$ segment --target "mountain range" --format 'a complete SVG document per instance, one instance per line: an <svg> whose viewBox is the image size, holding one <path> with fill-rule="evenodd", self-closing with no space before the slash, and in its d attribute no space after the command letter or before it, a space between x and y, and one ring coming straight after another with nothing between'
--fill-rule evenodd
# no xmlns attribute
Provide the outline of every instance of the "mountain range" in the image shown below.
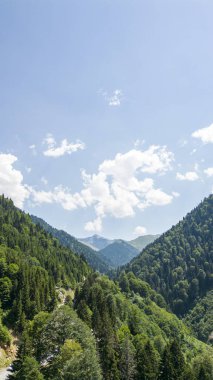
<svg viewBox="0 0 213 380"><path fill-rule="evenodd" d="M71 249L75 253L83 255L90 266L101 273L108 273L112 268L116 268L129 262L133 258L139 254L140 250L144 248L148 244L156 239L159 235L150 235L138 237L138 238L129 242L117 239L111 240L98 235L97 234L87 238L77 239L63 230L59 230L51 226L41 218L31 215L31 218L33 222L43 227L46 231L59 240L61 244Z"/></svg>
<svg viewBox="0 0 213 380"><path fill-rule="evenodd" d="M66 246L70 237L64 234L64 241L58 239L43 228L41 221L35 224L29 215L16 208L11 200L0 195L0 346L8 351L11 343L11 330L20 340L16 361L12 363L10 379L20 380L32 378L38 380L78 379L101 380L143 379L158 380L211 380L213 371L212 325L213 285L213 219L213 195L210 195L175 226L144 248L142 252L121 268L113 272L113 279L94 271L87 263L83 253L76 253ZM75 249L85 247L74 245ZM126 242L120 241L121 247Z"/></svg>

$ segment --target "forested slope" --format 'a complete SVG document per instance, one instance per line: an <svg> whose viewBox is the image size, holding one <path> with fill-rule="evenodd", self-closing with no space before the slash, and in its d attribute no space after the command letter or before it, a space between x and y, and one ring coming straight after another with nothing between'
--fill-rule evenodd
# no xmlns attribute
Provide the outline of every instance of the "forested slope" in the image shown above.
<svg viewBox="0 0 213 380"><path fill-rule="evenodd" d="M213 195L209 196L180 222L143 250L144 251L125 267L126 272L131 271L138 277L148 282L154 290L162 294L170 307L177 315L183 315L189 311L194 305L197 299L204 296L207 292L213 288Z"/></svg>
<svg viewBox="0 0 213 380"><path fill-rule="evenodd" d="M30 217L15 207L11 201L0 196L0 296L2 307L0 311L0 346L8 347L10 343L9 327L18 334L20 342L16 361L13 363L10 380L84 380L161 380L211 380L213 371L213 352L211 347L193 337L187 326L174 315L166 310L167 305L162 296L157 293L145 282L135 277L133 273L121 272L116 282L93 271L82 258L60 245L58 241L37 225L33 224Z"/></svg>
<svg viewBox="0 0 213 380"><path fill-rule="evenodd" d="M105 262L104 258L101 257L101 255L86 245L80 242L74 237L62 230L59 230L51 226L42 219L35 216L31 215L31 218L34 223L39 225L43 228L54 237L58 239L61 244L62 245L70 249L74 252L79 255L83 255L88 263L93 269L98 271L101 273L107 273L110 268L109 264Z"/></svg>
<svg viewBox="0 0 213 380"><path fill-rule="evenodd" d="M125 241L123 240L115 240L114 242L98 252L102 256L100 257L105 257L105 260L109 260L109 263L111 263L112 267L117 268L117 267L125 264L132 260L132 258L133 258L139 254L139 251L131 245Z"/></svg>
<svg viewBox="0 0 213 380"><path fill-rule="evenodd" d="M60 245L57 239L53 238L39 226L34 224L29 216L16 208L11 201L0 195L0 299L3 309L8 313L8 318L12 323L16 322L17 326L21 325L25 318L31 318L37 313L42 310L52 310L56 301L55 289L56 285L61 286L75 288L77 283L83 280L91 270L83 259Z"/></svg>

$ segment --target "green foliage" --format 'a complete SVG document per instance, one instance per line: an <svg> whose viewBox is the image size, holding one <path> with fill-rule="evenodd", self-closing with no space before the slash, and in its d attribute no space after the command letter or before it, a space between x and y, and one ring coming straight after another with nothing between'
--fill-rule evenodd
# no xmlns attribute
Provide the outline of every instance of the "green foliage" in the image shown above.
<svg viewBox="0 0 213 380"><path fill-rule="evenodd" d="M59 241L61 245L70 249L77 254L83 256L87 262L93 269L98 271L101 273L106 273L109 271L110 267L100 255L96 251L84 244L80 242L74 237L62 230L59 230L51 226L42 219L35 216L31 215L31 218L34 223L41 226L43 229L49 233Z"/></svg>
<svg viewBox="0 0 213 380"><path fill-rule="evenodd" d="M55 291L56 285L74 289L76 286L91 270L84 260L66 248L61 247L57 240L52 237L39 226L33 224L30 217L16 208L10 200L0 196L0 213L1 217L0 240L0 300L4 311L7 311L7 323L13 325L16 321L16 329L20 331L24 329L25 320L31 319L42 310L51 311L56 304L56 295Z"/></svg>
<svg viewBox="0 0 213 380"><path fill-rule="evenodd" d="M5 326L4 327L0 321L0 347L6 346L10 346L11 340L11 336L8 330Z"/></svg>
<svg viewBox="0 0 213 380"><path fill-rule="evenodd" d="M95 380L167 380L210 380L212 376L212 348L194 338L186 325L173 314L168 311L167 301L172 308L180 307L181 313L193 305L198 296L203 296L211 285L211 277L209 273L212 261L207 257L211 254L210 233L209 200L204 201L204 206L190 214L184 221L172 229L172 234L168 233L147 248L141 256L128 267L132 270L121 271L115 281L92 271L83 258L76 255L67 248L62 247L56 239L51 236L39 226L32 223L30 217L14 207L11 201L7 200L2 196L0 200L0 297L2 308L0 312L3 321L19 331L20 341L17 357L14 362L10 379L49 380L78 380L82 379ZM211 313L211 291L206 299L202 300L187 317L187 322L205 336L211 325L207 320ZM5 343L8 339L8 330L0 323L0 340ZM188 278L190 274L192 261L195 269L192 276ZM202 254L202 258L198 253L198 241ZM198 233L198 225L202 231ZM134 273L140 274L138 279ZM150 284L145 282L146 276Z"/></svg>
<svg viewBox="0 0 213 380"><path fill-rule="evenodd" d="M158 377L159 380L181 380L184 372L185 370L185 362L184 357L181 351L181 349L177 341L173 341L173 342L167 345L164 351L161 363L159 376Z"/></svg>
<svg viewBox="0 0 213 380"><path fill-rule="evenodd" d="M44 380L44 378L40 371L39 366L39 365L36 360L32 357L25 357L23 361L22 365L20 369L13 374L15 375L10 376L11 379L22 380Z"/></svg>
<svg viewBox="0 0 213 380"><path fill-rule="evenodd" d="M159 361L166 345L170 341L176 340L181 343L181 352L178 363L181 363L184 354L188 363L192 362L196 355L201 352L206 353L206 346L190 336L190 332L183 323L176 316L161 308L152 300L157 296L153 290L140 279L136 287L134 274L121 276L121 280L126 279L129 283L132 278L137 290L141 289L142 297L139 293L135 294L132 289L124 295L115 283L107 278L94 273L88 276L85 282L81 288L76 294L74 302L75 308L81 317L93 330L97 340L98 348L103 372L106 379L123 378L128 374L129 378L138 379L156 379L159 366ZM175 351L173 346L168 346L171 352ZM173 362L172 367L176 364ZM90 312L82 312L86 310Z"/></svg>
<svg viewBox="0 0 213 380"><path fill-rule="evenodd" d="M213 317L213 290L209 291L205 297L198 300L194 308L189 312L184 320L185 320L186 324L190 326L193 330L193 331L197 338L205 342L207 342L211 344L213 343L213 337L212 333L213 327L212 321Z"/></svg>
<svg viewBox="0 0 213 380"><path fill-rule="evenodd" d="M148 282L150 286L163 296L173 311L178 315L183 315L193 307L197 297L203 297L208 290L212 289L213 283L213 263L212 259L213 255L212 233L213 196L212 194L190 213L180 222L143 250L143 252L137 257L125 268L127 272L132 271L138 277Z"/></svg>
<svg viewBox="0 0 213 380"><path fill-rule="evenodd" d="M23 333L19 349L17 361L14 363L13 372L14 379L19 379L19 374L25 371L24 365L26 356L33 357L34 363L38 363L41 372L45 379L52 379L56 380L63 379L76 380L86 378L90 380L101 380L102 378L96 347L95 339L90 330L77 316L75 312L68 306L63 306L58 308L51 314L42 312L35 316L32 322L27 324Z"/></svg>

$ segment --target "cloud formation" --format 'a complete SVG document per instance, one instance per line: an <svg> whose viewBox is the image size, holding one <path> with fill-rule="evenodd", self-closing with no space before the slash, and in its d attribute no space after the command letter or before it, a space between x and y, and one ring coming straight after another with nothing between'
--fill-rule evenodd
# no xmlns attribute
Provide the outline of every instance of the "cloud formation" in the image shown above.
<svg viewBox="0 0 213 380"><path fill-rule="evenodd" d="M204 172L208 177L212 177L213 175L213 167L210 167L206 169L205 168Z"/></svg>
<svg viewBox="0 0 213 380"><path fill-rule="evenodd" d="M57 158L62 156L66 154L70 154L79 150L81 150L85 149L85 145L84 143L80 141L76 141L75 143L70 143L65 139L64 138L58 146L57 145L55 138L51 135L53 134L48 134L42 143L46 144L47 148L43 153L45 156Z"/></svg>
<svg viewBox="0 0 213 380"><path fill-rule="evenodd" d="M178 173L176 174L176 178L181 181L195 181L199 179L199 178L198 174L194 171L188 171L190 172L186 172L185 174Z"/></svg>
<svg viewBox="0 0 213 380"><path fill-rule="evenodd" d="M17 207L22 208L25 200L29 197L30 193L28 188L23 182L23 178L22 173L18 170L14 169L13 164L17 161L17 157L11 154L0 154L0 194L4 194L7 197L11 198L14 202Z"/></svg>
<svg viewBox="0 0 213 380"><path fill-rule="evenodd" d="M108 105L114 107L119 107L121 105L121 101L123 96L122 91L120 89L116 89L111 96L108 97Z"/></svg>
<svg viewBox="0 0 213 380"><path fill-rule="evenodd" d="M101 232L102 228L102 219L99 217L98 217L92 221L86 223L85 227L85 231L90 232L97 232L95 233Z"/></svg>
<svg viewBox="0 0 213 380"><path fill-rule="evenodd" d="M210 126L200 129L199 129L193 133L192 132L192 137L201 139L201 141L205 144L209 143L213 143L213 124L210 125Z"/></svg>
<svg viewBox="0 0 213 380"><path fill-rule="evenodd" d="M134 234L138 236L142 236L146 234L147 232L147 231L146 227L142 226L137 226L134 231Z"/></svg>
<svg viewBox="0 0 213 380"><path fill-rule="evenodd" d="M168 194L155 185L154 179L149 177L152 175L161 174L171 170L171 166L174 159L173 154L164 146L151 146L145 151L133 149L123 154L119 153L113 159L104 161L100 164L96 173L88 174L83 169L81 173L82 181L82 187L79 192L73 193L70 188L66 188L61 185L49 190L40 190L23 184L23 178L21 173L12 167L17 158L11 155L1 155L0 178L0 191L13 199L17 206L22 207L25 200L30 197L30 199L35 205L57 203L66 210L71 211L80 208L86 208L91 207L96 213L95 219L86 223L85 230L100 232L102 228L102 224L103 218L110 216L116 218L134 217L136 210L142 210L153 205L162 206L171 203L174 197L174 193ZM54 138L49 134L46 141L49 145L54 144Z"/></svg>

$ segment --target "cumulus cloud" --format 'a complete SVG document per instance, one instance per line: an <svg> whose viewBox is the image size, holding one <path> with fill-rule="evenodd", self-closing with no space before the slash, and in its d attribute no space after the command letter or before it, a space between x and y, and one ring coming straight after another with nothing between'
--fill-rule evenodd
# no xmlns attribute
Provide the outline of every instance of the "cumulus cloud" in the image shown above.
<svg viewBox="0 0 213 380"><path fill-rule="evenodd" d="M17 207L22 208L25 200L29 197L29 191L27 186L23 182L23 178L22 173L18 170L14 169L13 165L17 161L17 157L11 154L0 154L0 194L4 194L7 197L11 198L14 202Z"/></svg>
<svg viewBox="0 0 213 380"><path fill-rule="evenodd" d="M210 126L200 129L199 129L192 133L192 137L201 139L202 142L206 144L209 143L213 143L213 124L210 125Z"/></svg>
<svg viewBox="0 0 213 380"><path fill-rule="evenodd" d="M182 174L178 172L176 175L176 179L180 180L181 181L185 181L183 180L190 181L195 181L199 179L199 178L198 174L194 171L190 171L183 174Z"/></svg>
<svg viewBox="0 0 213 380"><path fill-rule="evenodd" d="M168 194L161 189L156 187L153 179L146 176L149 174L161 174L171 169L171 166L174 159L173 154L164 146L152 146L143 151L134 149L124 154L119 153L111 160L106 160L101 163L96 173L89 174L82 170L81 177L82 175L83 188L78 192L73 194L70 189L66 189L61 186L55 188L51 191L37 191L31 188L31 194L33 199L37 204L46 203L57 203L67 210L73 210L79 208L83 208L92 207L96 214L95 220L88 222L85 226L85 230L100 232L102 227L102 221L104 217L109 216L120 218L130 217L134 216L137 209L142 210L153 205L162 206L171 203L174 196L173 194Z"/></svg>
<svg viewBox="0 0 213 380"><path fill-rule="evenodd" d="M80 141L76 141L75 143L70 143L65 139L64 138L58 146L57 145L55 138L50 134L48 134L42 143L46 144L47 148L43 153L45 156L57 158L62 156L66 154L70 154L79 150L81 150L85 149L85 145L84 143Z"/></svg>
<svg viewBox="0 0 213 380"><path fill-rule="evenodd" d="M85 225L85 231L92 232L97 232L95 233L101 232L102 228L102 219L99 217L98 216L95 220L87 222Z"/></svg>
<svg viewBox="0 0 213 380"><path fill-rule="evenodd" d="M85 208L92 207L95 212L96 216L94 220L88 222L85 226L85 230L100 232L102 228L102 221L107 215L116 218L134 217L136 210L143 210L148 207L153 206L163 206L171 203L175 195L174 193L168 194L155 185L155 181L149 175L159 175L171 169L174 158L172 153L164 146L151 146L146 150L140 150L134 149L122 154L118 153L113 159L104 161L100 164L96 173L88 174L83 169L81 173L82 179L82 187L79 192L73 193L70 188L66 188L61 185L49 190L39 189L35 187L24 185L22 174L12 167L17 157L10 155L1 155L0 178L0 191L11 197L18 206L22 207L25 199L29 198L36 205L57 203L65 209L71 211L80 208ZM52 135L48 135L46 142L50 149L55 149L55 141ZM40 179L46 186L47 182L44 177Z"/></svg>
<svg viewBox="0 0 213 380"><path fill-rule="evenodd" d="M86 204L83 199L79 193L76 193L72 194L72 193L69 189L65 188L62 186L56 186L52 191L36 190L31 187L30 190L31 195L32 199L35 203L36 204L49 203L49 204L53 203L57 203L61 205L65 210L71 211L76 209L80 207L86 207Z"/></svg>
<svg viewBox="0 0 213 380"><path fill-rule="evenodd" d="M137 226L134 231L134 234L138 236L142 236L146 234L147 232L147 231L146 227L141 226Z"/></svg>
<svg viewBox="0 0 213 380"><path fill-rule="evenodd" d="M212 177L213 175L213 167L210 167L206 169L205 168L204 172L208 177Z"/></svg>

